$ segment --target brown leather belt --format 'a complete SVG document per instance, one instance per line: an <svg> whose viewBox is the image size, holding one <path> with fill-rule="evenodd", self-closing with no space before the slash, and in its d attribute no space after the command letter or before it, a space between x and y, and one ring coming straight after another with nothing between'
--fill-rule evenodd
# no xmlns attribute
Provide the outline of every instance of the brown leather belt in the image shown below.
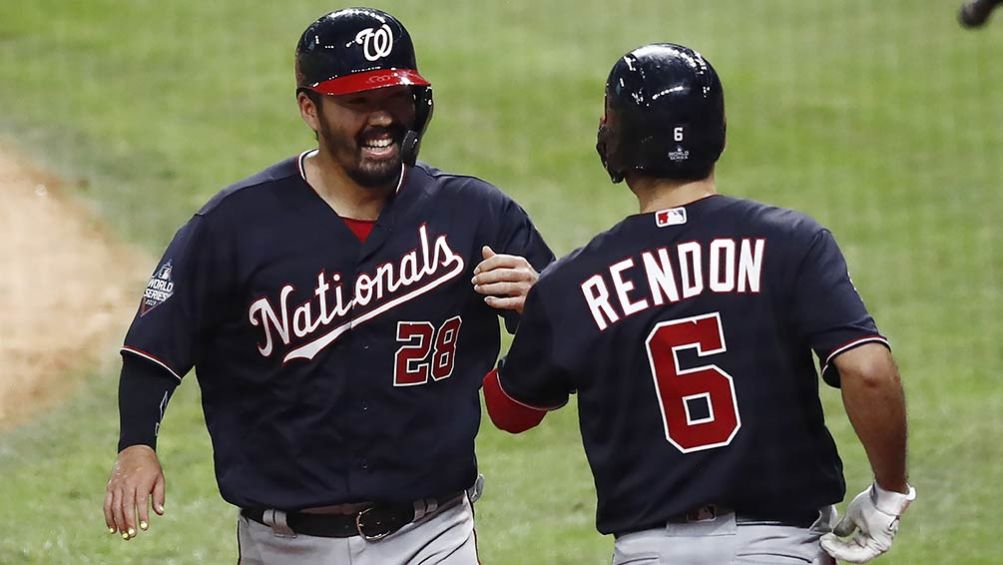
<svg viewBox="0 0 1003 565"><path fill-rule="evenodd" d="M334 538L344 538L360 536L369 541L378 540L390 535L416 519L416 509L418 503L380 503L365 507L357 512L349 513L318 514L302 512L287 512L285 516L286 523L291 530L297 534L312 536ZM432 510L422 512L418 518L429 517L457 504L466 494L465 490L438 498L422 500L420 504ZM241 515L260 524L269 525L264 518L269 509L242 508Z"/></svg>

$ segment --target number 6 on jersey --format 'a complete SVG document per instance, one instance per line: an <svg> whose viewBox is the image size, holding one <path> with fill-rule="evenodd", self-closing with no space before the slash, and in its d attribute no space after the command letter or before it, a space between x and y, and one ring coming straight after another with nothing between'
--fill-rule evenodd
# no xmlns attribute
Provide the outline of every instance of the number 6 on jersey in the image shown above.
<svg viewBox="0 0 1003 565"><path fill-rule="evenodd" d="M719 312L657 323L646 339L646 348L665 429L666 439L683 453L698 451L728 445L735 436L741 425L732 377L716 365L710 364L683 369L679 365L678 350L695 349L699 357L723 353L726 348Z"/></svg>

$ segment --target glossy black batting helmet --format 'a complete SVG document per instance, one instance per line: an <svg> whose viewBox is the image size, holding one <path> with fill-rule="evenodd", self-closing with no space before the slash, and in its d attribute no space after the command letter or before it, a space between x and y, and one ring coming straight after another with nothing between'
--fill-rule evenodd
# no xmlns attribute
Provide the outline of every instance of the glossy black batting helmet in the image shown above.
<svg viewBox="0 0 1003 565"><path fill-rule="evenodd" d="M725 147L725 119L723 89L715 70L699 53L678 44L662 43L642 46L626 54L613 66L606 83L605 112L599 127L597 149L604 166L615 184L622 181L626 172L636 169L660 177L684 180L694 180L707 177Z"/></svg>
<svg viewBox="0 0 1003 565"><path fill-rule="evenodd" d="M373 8L348 8L329 13L312 23L303 33L296 47L296 70L297 92L306 89L322 94L340 95L387 87L404 85L411 86L414 93L416 117L413 129L407 133L402 144L402 156L405 163L413 165L417 157L421 139L430 121L434 107L430 82L419 74L412 39L401 22L388 13Z"/></svg>

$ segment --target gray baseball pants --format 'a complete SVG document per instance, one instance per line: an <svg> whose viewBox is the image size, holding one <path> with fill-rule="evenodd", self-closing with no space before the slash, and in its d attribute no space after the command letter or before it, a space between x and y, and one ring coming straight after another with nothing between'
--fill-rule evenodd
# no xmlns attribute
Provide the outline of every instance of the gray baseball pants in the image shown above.
<svg viewBox="0 0 1003 565"><path fill-rule="evenodd" d="M474 565L478 564L472 507L465 496L461 502L429 517L409 524L393 534L377 541L367 541L358 536L347 538L331 538L297 535L282 527L281 523L269 526L238 516L239 565L398 565Z"/></svg>
<svg viewBox="0 0 1003 565"><path fill-rule="evenodd" d="M671 523L662 528L645 530L620 536L615 543L613 565L832 565L836 562L821 549L818 538L830 531L834 517L833 508L829 507L820 511L818 520L807 529L777 524L744 523L732 513L722 514L711 520L678 524Z"/></svg>

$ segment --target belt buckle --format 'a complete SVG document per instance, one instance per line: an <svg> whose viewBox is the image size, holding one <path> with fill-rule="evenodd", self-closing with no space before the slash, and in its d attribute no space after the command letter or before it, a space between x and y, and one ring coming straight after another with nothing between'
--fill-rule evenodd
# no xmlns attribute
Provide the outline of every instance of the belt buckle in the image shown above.
<svg viewBox="0 0 1003 565"><path fill-rule="evenodd" d="M371 506L358 512L355 517L356 530L363 539L367 541L376 541L386 537L393 533L397 530L390 529L371 535L366 533L366 526L364 523L363 519L366 514L376 507Z"/></svg>

